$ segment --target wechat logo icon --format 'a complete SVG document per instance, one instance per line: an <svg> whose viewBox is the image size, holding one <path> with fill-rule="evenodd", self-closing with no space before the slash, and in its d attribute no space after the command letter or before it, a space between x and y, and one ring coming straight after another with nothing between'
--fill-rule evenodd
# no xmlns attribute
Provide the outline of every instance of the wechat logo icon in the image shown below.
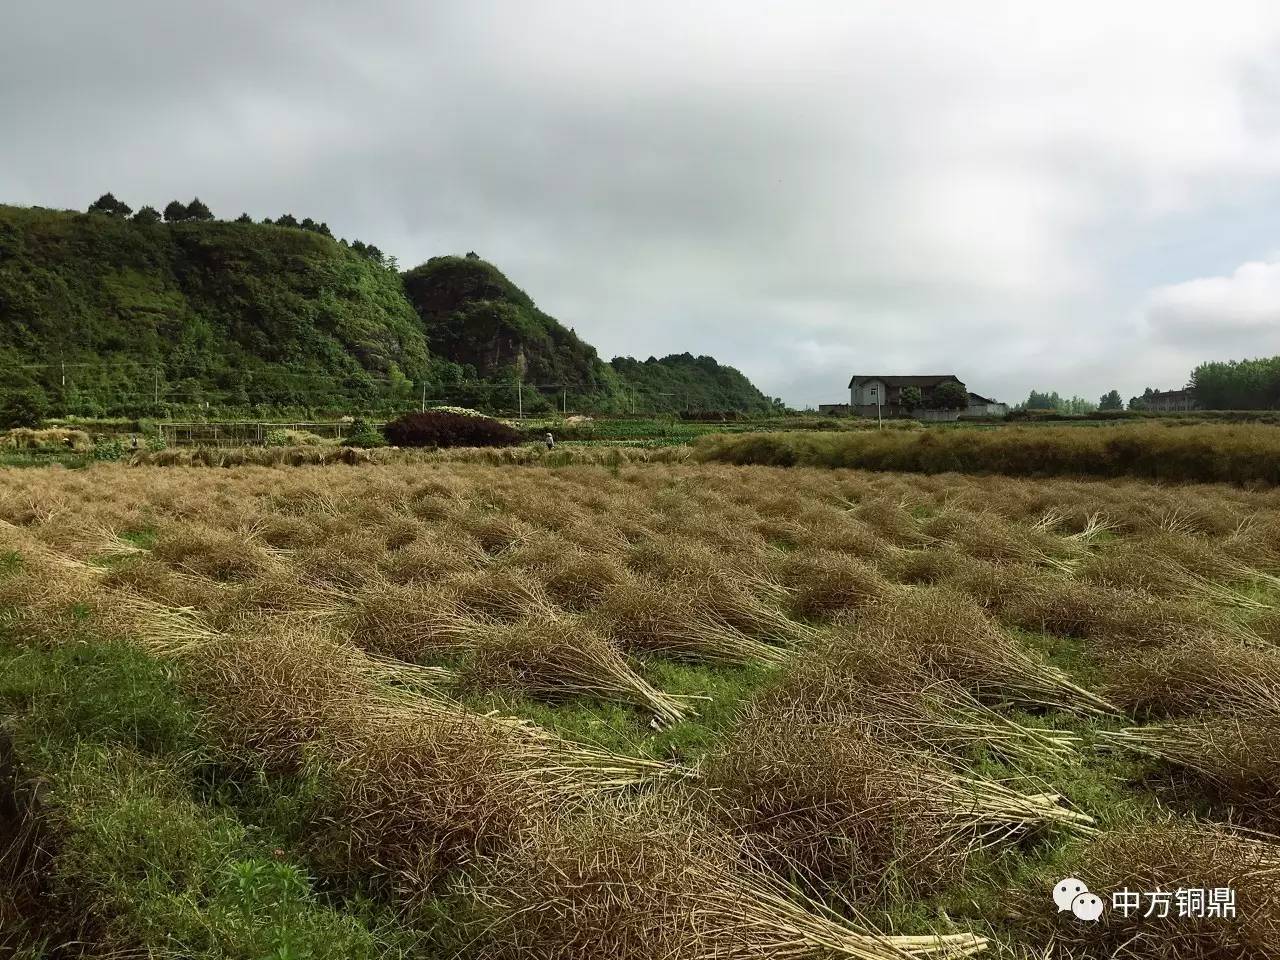
<svg viewBox="0 0 1280 960"><path fill-rule="evenodd" d="M1053 898L1059 912L1070 912L1079 920L1090 922L1096 921L1101 917L1104 908L1101 898L1089 891L1086 884L1077 878L1066 878L1058 883L1053 889Z"/></svg>

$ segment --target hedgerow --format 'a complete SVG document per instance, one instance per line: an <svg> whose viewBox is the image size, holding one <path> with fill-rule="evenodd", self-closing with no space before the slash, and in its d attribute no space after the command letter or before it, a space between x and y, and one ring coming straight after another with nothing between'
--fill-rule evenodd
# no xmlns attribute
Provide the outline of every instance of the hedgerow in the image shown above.
<svg viewBox="0 0 1280 960"><path fill-rule="evenodd" d="M1131 476L1164 481L1280 483L1280 429L1261 424L1177 426L1142 424L1084 429L1060 427L931 430L922 432L876 431L830 435L783 433L710 436L697 441L695 456L704 461L781 466L809 466L931 473L953 472L1023 476L1072 475L1103 477Z"/></svg>

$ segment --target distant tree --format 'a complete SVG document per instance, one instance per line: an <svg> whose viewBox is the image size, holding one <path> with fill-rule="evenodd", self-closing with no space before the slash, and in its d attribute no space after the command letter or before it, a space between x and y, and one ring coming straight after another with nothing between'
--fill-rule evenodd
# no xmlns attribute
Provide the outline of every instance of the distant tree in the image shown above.
<svg viewBox="0 0 1280 960"><path fill-rule="evenodd" d="M365 256L367 249L366 243L358 239L351 240L350 248L352 251Z"/></svg>
<svg viewBox="0 0 1280 960"><path fill-rule="evenodd" d="M1113 389L1101 397L1098 404L1098 409L1103 411L1114 410L1121 410L1125 407L1123 401L1117 390Z"/></svg>
<svg viewBox="0 0 1280 960"><path fill-rule="evenodd" d="M210 209L196 196L187 206L187 213L188 219L206 221L214 219L214 215Z"/></svg>
<svg viewBox="0 0 1280 960"><path fill-rule="evenodd" d="M299 224L300 228L307 231L313 232L317 231L318 224L310 217L305 217Z"/></svg>
<svg viewBox="0 0 1280 960"><path fill-rule="evenodd" d="M117 199L109 192L104 194L88 207L88 213L97 213L126 219L132 212L132 208Z"/></svg>
<svg viewBox="0 0 1280 960"><path fill-rule="evenodd" d="M333 235L326 222L320 222L316 227L316 232L328 237L332 238Z"/></svg>
<svg viewBox="0 0 1280 960"><path fill-rule="evenodd" d="M903 408L909 412L911 412L922 406L924 400L923 395L919 387L912 385L903 388L900 394L900 403Z"/></svg>
<svg viewBox="0 0 1280 960"><path fill-rule="evenodd" d="M383 254L379 248L372 244L367 244L365 252L366 256L375 261L381 263L383 259Z"/></svg>
<svg viewBox="0 0 1280 960"><path fill-rule="evenodd" d="M1056 392L1050 393L1043 393L1031 389L1027 400L1023 405L1024 409L1031 410L1056 410L1062 402Z"/></svg>
<svg viewBox="0 0 1280 960"><path fill-rule="evenodd" d="M161 222L161 214L153 206L147 205L138 210L136 214L132 218L134 222L142 224L153 224Z"/></svg>
<svg viewBox="0 0 1280 960"><path fill-rule="evenodd" d="M1098 409L1098 404L1078 396L1074 396L1068 400L1062 401L1059 407L1059 412L1071 414L1084 414L1092 412Z"/></svg>
<svg viewBox="0 0 1280 960"><path fill-rule="evenodd" d="M949 381L941 384L931 390L929 400L931 406L938 409L953 410L965 409L968 405L968 395L966 390L961 384Z"/></svg>
<svg viewBox="0 0 1280 960"><path fill-rule="evenodd" d="M264 225L273 225L276 223L269 217L264 217L260 222Z"/></svg>
<svg viewBox="0 0 1280 960"><path fill-rule="evenodd" d="M164 209L163 214L165 222L179 222L189 219L188 208L177 200L173 200L168 203Z"/></svg>
<svg viewBox="0 0 1280 960"><path fill-rule="evenodd" d="M469 251L465 256L466 259L480 259L479 255L474 251Z"/></svg>
<svg viewBox="0 0 1280 960"><path fill-rule="evenodd" d="M34 384L15 387L0 395L0 427L38 427L42 419L48 415L49 403L48 397L42 388Z"/></svg>
<svg viewBox="0 0 1280 960"><path fill-rule="evenodd" d="M277 218L276 225L282 226L296 228L300 225L298 221L291 213L287 213Z"/></svg>
<svg viewBox="0 0 1280 960"><path fill-rule="evenodd" d="M1131 398L1128 405L1129 410L1139 411L1149 409L1151 397L1154 395L1155 391L1152 387L1146 387L1142 395Z"/></svg>
<svg viewBox="0 0 1280 960"><path fill-rule="evenodd" d="M248 224L253 222L252 218L245 212L240 215L236 218L235 222L239 223Z"/></svg>

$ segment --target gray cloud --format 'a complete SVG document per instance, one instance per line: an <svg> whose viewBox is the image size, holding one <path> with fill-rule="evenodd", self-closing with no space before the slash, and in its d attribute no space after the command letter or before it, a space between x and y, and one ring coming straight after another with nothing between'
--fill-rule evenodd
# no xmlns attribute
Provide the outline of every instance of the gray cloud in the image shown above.
<svg viewBox="0 0 1280 960"><path fill-rule="evenodd" d="M127 0L106 4L18 1L6 6L6 53L0 71L0 200L81 208L107 188L136 206L199 193L221 215L312 215L345 236L373 240L407 266L439 253L477 249L606 355L703 351L742 368L765 389L800 404L839 398L851 369L955 370L976 389L1015 400L1032 386L1089 394L1181 383L1193 363L1264 343L1280 349L1269 320L1222 326L1212 300L1199 301L1194 324L1174 309L1176 285L1267 256L1235 221L1240 207L1279 202L1280 117L1274 109L1280 14L1266 5L935 3L647 3L565 0L457 4L245 2L193 5Z"/></svg>

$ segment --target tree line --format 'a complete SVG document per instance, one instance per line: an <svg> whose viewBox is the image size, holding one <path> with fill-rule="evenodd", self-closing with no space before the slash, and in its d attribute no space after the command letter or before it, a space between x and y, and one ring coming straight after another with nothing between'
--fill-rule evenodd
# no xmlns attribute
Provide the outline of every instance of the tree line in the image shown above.
<svg viewBox="0 0 1280 960"><path fill-rule="evenodd" d="M145 225L168 223L212 221L218 219L207 205L197 197L185 204L175 199L166 204L162 211L146 204L135 212L131 206L115 197L113 193L107 191L87 208L87 213L104 215ZM333 239L334 235L325 221L318 222L309 217L298 219L291 213L286 213L275 219L266 217L259 221L262 225L272 225L314 232ZM341 245L373 261L395 268L394 258L387 258L377 246L357 239L350 242L343 238L338 240ZM240 214L233 222L247 224L256 222L246 211Z"/></svg>

